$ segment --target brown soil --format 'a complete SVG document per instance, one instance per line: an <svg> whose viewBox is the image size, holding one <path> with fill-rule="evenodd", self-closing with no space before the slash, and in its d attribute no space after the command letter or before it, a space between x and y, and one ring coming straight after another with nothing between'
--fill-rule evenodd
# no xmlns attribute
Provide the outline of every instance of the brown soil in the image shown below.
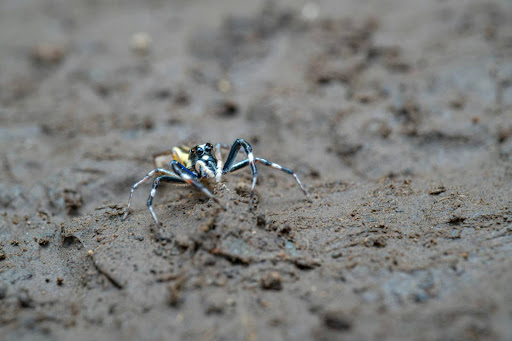
<svg viewBox="0 0 512 341"><path fill-rule="evenodd" d="M0 2L0 339L268 340L397 339L411 340L512 339L512 7L508 0L382 1L255 2L225 1L122 1L9 0ZM162 239L155 238L154 223L145 205L150 184L136 190L131 214L121 222L130 187L152 169L153 155L184 143L231 142L240 137L252 143L255 154L296 170L314 200L308 203L291 176L260 165L256 209L249 212L250 170L230 174L211 188L228 209L224 211L193 189L161 185L154 208L162 223Z"/></svg>

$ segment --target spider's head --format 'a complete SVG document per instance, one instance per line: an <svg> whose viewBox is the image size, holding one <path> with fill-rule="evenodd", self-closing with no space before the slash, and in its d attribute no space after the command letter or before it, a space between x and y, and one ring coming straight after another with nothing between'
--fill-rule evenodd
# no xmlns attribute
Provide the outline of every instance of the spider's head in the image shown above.
<svg viewBox="0 0 512 341"><path fill-rule="evenodd" d="M189 155L189 159L192 160L196 159L196 161L199 160L207 161L210 157L214 158L213 154L213 147L211 143L207 143L205 144L197 145L191 149L190 150Z"/></svg>
<svg viewBox="0 0 512 341"><path fill-rule="evenodd" d="M189 159L193 168L194 168L201 177L213 177L216 172L217 168L217 160L214 156L213 147L211 143L207 143L205 144L197 145L190 150L189 155Z"/></svg>

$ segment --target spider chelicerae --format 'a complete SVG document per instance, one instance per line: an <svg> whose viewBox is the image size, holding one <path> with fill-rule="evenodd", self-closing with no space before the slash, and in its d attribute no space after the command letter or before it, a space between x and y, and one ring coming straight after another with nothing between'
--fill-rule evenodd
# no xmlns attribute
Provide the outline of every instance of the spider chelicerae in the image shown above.
<svg viewBox="0 0 512 341"><path fill-rule="evenodd" d="M176 184L189 184L201 191L213 200L225 210L225 206L198 180L209 178L214 178L216 182L220 182L223 175L240 169L249 166L252 174L252 182L250 194L250 209L252 209L254 190L257 180L258 173L256 165L257 162L262 164L282 171L293 176L308 200L310 200L307 192L297 175L290 169L279 165L262 158L254 157L251 145L243 139L236 139L231 148L228 145L219 143L214 146L210 143L203 144L190 148L185 146L175 147L169 152L155 156L155 163L158 167L167 156L167 158L172 155L172 161L169 162L170 170L159 167L152 170L144 177L132 186L129 197L128 204L122 219L124 220L129 213L134 190L154 176L157 176L153 184L147 203L148 208L152 215L157 226L161 226L152 206L152 203L157 191L160 182L168 182ZM245 151L247 158L241 161L235 163L240 147ZM231 149L225 162L222 161L221 148Z"/></svg>

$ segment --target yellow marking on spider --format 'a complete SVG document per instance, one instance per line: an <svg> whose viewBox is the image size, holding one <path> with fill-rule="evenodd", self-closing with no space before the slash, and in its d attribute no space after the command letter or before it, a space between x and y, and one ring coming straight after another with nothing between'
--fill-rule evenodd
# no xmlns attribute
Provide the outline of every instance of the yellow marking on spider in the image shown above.
<svg viewBox="0 0 512 341"><path fill-rule="evenodd" d="M190 148L186 146L181 146L179 147L175 147L171 150L168 150L158 154L154 154L153 157L154 164L156 168L163 168L167 167L172 160L176 160L188 168L191 166L191 161L188 160Z"/></svg>
<svg viewBox="0 0 512 341"><path fill-rule="evenodd" d="M190 148L186 146L182 146L178 147L174 147L172 150L172 154L174 159L184 165L185 167L190 168L191 166L191 161L189 160L189 156Z"/></svg>

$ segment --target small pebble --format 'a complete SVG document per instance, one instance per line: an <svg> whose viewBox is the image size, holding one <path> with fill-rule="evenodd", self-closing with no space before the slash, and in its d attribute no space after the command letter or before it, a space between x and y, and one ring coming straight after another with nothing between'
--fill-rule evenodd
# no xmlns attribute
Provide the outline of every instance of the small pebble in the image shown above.
<svg viewBox="0 0 512 341"><path fill-rule="evenodd" d="M264 227L266 224L266 219L264 214L261 214L257 216L257 226Z"/></svg>
<svg viewBox="0 0 512 341"><path fill-rule="evenodd" d="M226 304L226 300L223 294L214 294L207 298L205 303L206 307L205 313L208 315L212 314L216 314L221 315L224 313Z"/></svg>
<svg viewBox="0 0 512 341"><path fill-rule="evenodd" d="M38 239L38 244L42 246L44 246L48 245L50 241L49 237L45 236L46 237L42 237Z"/></svg>
<svg viewBox="0 0 512 341"><path fill-rule="evenodd" d="M225 79L220 79L218 82L217 86L219 91L223 93L227 93L227 92L231 91L232 87L231 83L229 80Z"/></svg>
<svg viewBox="0 0 512 341"><path fill-rule="evenodd" d="M18 294L18 300L20 304L21 307L26 308L32 308L34 305L33 299L30 296L27 289L21 289L19 293Z"/></svg>
<svg viewBox="0 0 512 341"><path fill-rule="evenodd" d="M260 281L261 287L266 290L274 290L278 291L282 289L282 279L279 273L275 271L268 271L263 274Z"/></svg>
<svg viewBox="0 0 512 341"><path fill-rule="evenodd" d="M133 35L131 41L131 46L134 51L139 54L144 55L149 53L151 47L152 41L152 39L150 35L146 33L142 32L138 32Z"/></svg>
<svg viewBox="0 0 512 341"><path fill-rule="evenodd" d="M324 313L322 317L323 322L327 328L343 331L349 330L351 328L352 324L350 320L347 316L343 311L335 310L329 310Z"/></svg>
<svg viewBox="0 0 512 341"><path fill-rule="evenodd" d="M65 56L67 52L66 46L59 44L41 43L33 48L31 55L33 60L38 63L47 65L52 64L56 64L60 62Z"/></svg>

